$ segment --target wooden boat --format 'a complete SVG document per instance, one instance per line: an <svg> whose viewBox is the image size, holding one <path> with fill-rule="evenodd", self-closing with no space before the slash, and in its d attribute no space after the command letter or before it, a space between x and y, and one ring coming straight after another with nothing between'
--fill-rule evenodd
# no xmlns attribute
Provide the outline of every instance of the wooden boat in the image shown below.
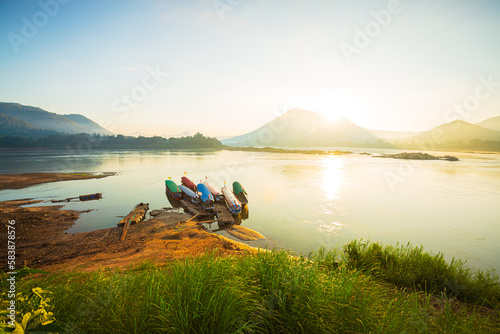
<svg viewBox="0 0 500 334"><path fill-rule="evenodd" d="M179 200L182 196L182 192L179 188L175 183L175 182L169 179L167 180L165 180L166 190L169 195L176 200Z"/></svg>
<svg viewBox="0 0 500 334"><path fill-rule="evenodd" d="M235 181L234 183L233 181L233 192L238 200L244 205L246 205L248 204L248 200L246 196L247 194L247 193L243 187L239 182Z"/></svg>
<svg viewBox="0 0 500 334"><path fill-rule="evenodd" d="M197 188L201 201L201 203L204 209L209 210L213 210L214 208L214 198L212 194L209 190L207 186L202 183L197 184Z"/></svg>
<svg viewBox="0 0 500 334"><path fill-rule="evenodd" d="M62 200L51 200L52 203L67 202L69 202L73 200L87 201L92 200L98 200L102 198L102 193L94 193L96 194L79 195L81 196L67 198Z"/></svg>
<svg viewBox="0 0 500 334"><path fill-rule="evenodd" d="M149 204L147 203L139 203L139 204L135 206L133 210L124 218L116 225L121 226L123 226L122 235L121 233L120 241L124 241L128 231L130 227L130 225L143 221L149 208Z"/></svg>
<svg viewBox="0 0 500 334"><path fill-rule="evenodd" d="M241 203L240 202L235 196L228 188L227 186L223 186L221 190L224 197L224 199L228 208L231 212L231 213L236 215L240 213L242 209Z"/></svg>
<svg viewBox="0 0 500 334"><path fill-rule="evenodd" d="M191 189L184 185L178 185L179 189L183 192L185 198L188 198L191 202L195 203L199 203L200 199L199 195L195 192L191 190Z"/></svg>
<svg viewBox="0 0 500 334"><path fill-rule="evenodd" d="M223 197L220 191L211 183L207 180L206 179L203 183L208 189L213 196L215 201L221 201L222 203Z"/></svg>
<svg viewBox="0 0 500 334"><path fill-rule="evenodd" d="M94 193L96 194L81 195L80 194L79 199L80 201L97 200L102 198L102 193Z"/></svg>
<svg viewBox="0 0 500 334"><path fill-rule="evenodd" d="M181 179L182 186L183 185L187 187L193 191L196 191L197 189L196 184L190 180L190 179L185 176L184 175Z"/></svg>
<svg viewBox="0 0 500 334"><path fill-rule="evenodd" d="M146 214L149 209L149 203L139 203L133 208L129 214L117 223L117 226L123 226L128 224L130 225L138 223L144 220Z"/></svg>

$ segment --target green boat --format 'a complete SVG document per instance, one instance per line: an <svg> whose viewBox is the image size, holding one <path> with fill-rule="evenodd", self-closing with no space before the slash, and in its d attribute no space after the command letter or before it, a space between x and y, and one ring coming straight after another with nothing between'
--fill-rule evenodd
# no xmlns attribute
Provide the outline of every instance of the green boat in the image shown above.
<svg viewBox="0 0 500 334"><path fill-rule="evenodd" d="M173 198L177 200L178 200L182 197L182 193L178 186L175 183L175 182L169 179L167 180L165 180L166 190L169 195Z"/></svg>
<svg viewBox="0 0 500 334"><path fill-rule="evenodd" d="M238 200L244 205L248 204L248 200L246 196L247 194L247 193L243 187L239 182L235 181L234 183L233 181L233 192Z"/></svg>

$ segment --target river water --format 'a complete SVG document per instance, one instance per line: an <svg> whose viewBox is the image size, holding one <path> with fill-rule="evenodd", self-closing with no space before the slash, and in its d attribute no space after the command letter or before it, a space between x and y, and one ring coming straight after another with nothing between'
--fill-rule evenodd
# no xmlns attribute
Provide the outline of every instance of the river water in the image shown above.
<svg viewBox="0 0 500 334"><path fill-rule="evenodd" d="M116 176L99 179L50 183L17 190L0 190L0 200L31 198L47 200L78 196L83 194L101 192L104 198L99 201L65 203L67 209L93 210L82 215L70 232L79 232L112 227L139 202L149 202L152 209L172 206L165 195L164 180L169 177L179 183L184 171L195 183L207 176L212 183L222 186L225 180L229 185L236 180L245 187L249 195L249 216L242 224L263 234L275 245L305 254L321 246L336 247L357 237L394 245L398 243L420 245L432 252L444 252L446 259L456 258L467 260L469 267L500 270L500 154L454 153L461 161L416 161L376 158L358 153L395 153L399 151L375 149L367 150L351 150L353 155L329 156L219 151L116 151L94 150L89 152L43 151L0 152L0 172L71 172L78 171L101 172L119 172Z"/></svg>

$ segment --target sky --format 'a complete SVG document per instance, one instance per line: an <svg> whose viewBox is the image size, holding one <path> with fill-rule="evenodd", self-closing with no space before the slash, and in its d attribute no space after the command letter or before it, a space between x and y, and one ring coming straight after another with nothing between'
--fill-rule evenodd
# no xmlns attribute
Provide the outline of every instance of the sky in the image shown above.
<svg viewBox="0 0 500 334"><path fill-rule="evenodd" d="M42 0L36 1L0 0L0 101L34 106L60 114L78 113L86 116L117 134L174 135L185 131L220 137L247 133L294 107L321 112L333 119L344 117L361 126L378 130L423 131L456 119L474 123L500 114L500 1L474 0L393 0L385 1L323 0L183 0L151 1Z"/></svg>

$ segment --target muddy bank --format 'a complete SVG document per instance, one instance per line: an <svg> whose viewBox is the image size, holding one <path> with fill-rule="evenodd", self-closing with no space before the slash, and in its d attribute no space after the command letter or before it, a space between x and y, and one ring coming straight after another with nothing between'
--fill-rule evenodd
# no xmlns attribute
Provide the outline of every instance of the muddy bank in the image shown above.
<svg viewBox="0 0 500 334"><path fill-rule="evenodd" d="M35 185L44 183L62 181L101 178L117 174L112 172L102 173L86 173L80 172L78 173L24 173L0 174L0 190L9 189L20 189Z"/></svg>
<svg viewBox="0 0 500 334"><path fill-rule="evenodd" d="M0 202L0 221L15 220L16 238L16 269L25 265L29 267L50 270L86 271L98 269L100 267L121 267L146 260L159 263L174 259L201 254L207 251L215 250L222 255L246 254L258 251L246 245L206 231L198 224L190 219L192 215L175 212L161 215L161 219L155 218L131 226L125 241L119 241L123 229L118 227L82 233L72 234L65 232L79 218L79 212L71 210L61 210L61 206L19 207L20 205L34 202L29 200ZM7 260L6 247L2 247L0 253L2 270L6 270ZM0 236L0 245L7 245L6 223Z"/></svg>

